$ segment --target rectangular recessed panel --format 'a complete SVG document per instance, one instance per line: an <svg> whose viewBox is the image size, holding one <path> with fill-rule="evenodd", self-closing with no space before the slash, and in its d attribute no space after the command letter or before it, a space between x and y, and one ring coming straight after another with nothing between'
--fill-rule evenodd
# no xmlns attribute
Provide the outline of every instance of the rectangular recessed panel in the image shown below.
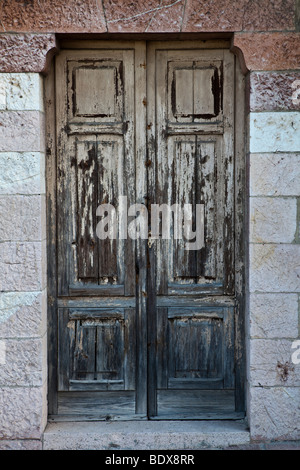
<svg viewBox="0 0 300 470"><path fill-rule="evenodd" d="M203 388L207 387L209 382L214 383L216 388L223 388L223 377L224 373L223 369L224 359L223 355L224 327L222 312L209 310L203 311L192 309L174 309L170 308L168 314L170 338L169 339L169 377L168 388Z"/></svg>
<svg viewBox="0 0 300 470"><path fill-rule="evenodd" d="M175 103L174 110L174 116L180 116L185 117L193 115L193 69L175 69L173 81L174 79L175 94L174 99Z"/></svg>
<svg viewBox="0 0 300 470"><path fill-rule="evenodd" d="M61 338L59 342L59 366L60 376L65 379L60 386L60 390L126 390L135 388L135 348L134 344L135 322L134 309L109 309L59 309L59 321L66 339Z"/></svg>
<svg viewBox="0 0 300 470"><path fill-rule="evenodd" d="M116 90L116 67L101 67L95 68L85 67L81 67L75 70L75 84L76 88L75 97L75 116L97 116L108 117L115 114Z"/></svg>
<svg viewBox="0 0 300 470"><path fill-rule="evenodd" d="M216 121L217 117L221 119L223 89L222 78L222 62L217 61L212 63L204 61L184 61L180 59L176 61L168 61L168 81L169 85L168 98L168 108L169 122L173 122L185 124L197 123L205 121L212 122Z"/></svg>
<svg viewBox="0 0 300 470"><path fill-rule="evenodd" d="M194 114L198 116L213 116L215 113L214 105L215 107L215 91L213 88L213 81L215 68L196 68L194 71Z"/></svg>

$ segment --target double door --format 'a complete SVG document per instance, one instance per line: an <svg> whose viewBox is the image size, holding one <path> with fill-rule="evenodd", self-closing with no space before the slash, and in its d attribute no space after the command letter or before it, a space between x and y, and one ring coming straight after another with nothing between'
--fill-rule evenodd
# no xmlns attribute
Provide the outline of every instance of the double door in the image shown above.
<svg viewBox="0 0 300 470"><path fill-rule="evenodd" d="M56 255L56 268L53 273L56 296L51 305L57 338L51 365L55 384L55 413L62 416L96 419L164 419L229 418L242 408L237 402L238 388L236 355L238 338L236 325L237 311L235 288L235 221L234 212L235 196L234 91L235 59L226 46L192 42L102 42L90 42L83 48L67 47L56 57L55 72L56 161L52 163L56 180L51 200L56 200L52 247Z"/></svg>

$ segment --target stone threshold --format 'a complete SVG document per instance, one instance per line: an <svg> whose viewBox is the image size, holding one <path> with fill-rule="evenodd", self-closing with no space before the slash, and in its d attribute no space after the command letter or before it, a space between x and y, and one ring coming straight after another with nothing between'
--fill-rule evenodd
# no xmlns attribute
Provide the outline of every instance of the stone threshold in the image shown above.
<svg viewBox="0 0 300 470"><path fill-rule="evenodd" d="M106 422L102 421L60 422L48 423L43 436L43 450L49 450L167 450L178 450L223 449L234 446L242 446L250 444L250 434L243 419L238 421L114 421Z"/></svg>

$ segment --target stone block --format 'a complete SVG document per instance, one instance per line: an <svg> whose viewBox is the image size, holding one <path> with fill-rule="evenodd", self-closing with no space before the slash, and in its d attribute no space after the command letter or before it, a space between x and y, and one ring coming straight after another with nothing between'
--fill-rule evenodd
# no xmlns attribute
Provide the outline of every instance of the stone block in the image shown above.
<svg viewBox="0 0 300 470"><path fill-rule="evenodd" d="M38 111L4 111L0 113L0 152L44 152L45 148L44 137L44 114Z"/></svg>
<svg viewBox="0 0 300 470"><path fill-rule="evenodd" d="M233 39L232 50L236 52L242 51L243 57L243 71L250 70L270 71L293 70L299 70L299 32L277 32L264 32L253 34L253 32L240 32L235 33Z"/></svg>
<svg viewBox="0 0 300 470"><path fill-rule="evenodd" d="M42 73L46 72L49 67L49 63L51 56L51 52L53 53L57 51L57 47L55 35L51 33L39 34L32 33L26 34L0 34L0 48L1 52L0 59L0 69L2 73L14 73L29 72ZM15 32L16 22L15 24L16 17L24 19L24 16L19 14L20 5L18 5L18 11L17 16L14 16L14 21L15 25L14 30ZM48 14L50 10L46 9L49 18L53 16ZM8 7L12 7L10 3Z"/></svg>
<svg viewBox="0 0 300 470"><path fill-rule="evenodd" d="M45 196L33 195L24 196L14 195L0 196L0 241L37 241L45 239L45 225L44 221L45 207Z"/></svg>
<svg viewBox="0 0 300 470"><path fill-rule="evenodd" d="M250 111L279 111L300 110L300 98L299 100L297 91L298 89L300 94L300 72L291 72L252 72L250 75Z"/></svg>
<svg viewBox="0 0 300 470"><path fill-rule="evenodd" d="M250 398L249 403L248 418L250 422L250 431L252 440L295 440L300 438L300 400L299 387L282 387L251 387L249 395Z"/></svg>
<svg viewBox="0 0 300 470"><path fill-rule="evenodd" d="M254 0L250 1L246 0L244 3L243 20L242 29L245 31L257 31L294 30L295 26L295 3L291 0L268 1ZM238 2L240 5L242 2Z"/></svg>
<svg viewBox="0 0 300 470"><path fill-rule="evenodd" d="M106 32L105 23L105 18L103 10L102 3L95 0L86 0L83 2L80 0L67 0L63 2L59 0L47 0L42 2L38 0L32 0L29 2L23 2L21 6L18 0L10 0L9 2L2 5L1 18L2 25L5 31L22 32L31 31L42 32L52 31L65 33L66 32L99 32L97 33Z"/></svg>
<svg viewBox="0 0 300 470"><path fill-rule="evenodd" d="M234 421L155 421L113 421L109 423L104 421L75 423L65 422L49 423L45 431L43 441L45 450L105 450L110 451L114 449L123 450L172 450L173 454L180 450L187 450L221 449L231 446L246 445L250 443L249 434L244 422Z"/></svg>
<svg viewBox="0 0 300 470"><path fill-rule="evenodd" d="M45 242L4 242L0 244L0 291L39 291L44 289L46 285L46 278L45 274L46 260Z"/></svg>
<svg viewBox="0 0 300 470"><path fill-rule="evenodd" d="M250 242L257 243L271 242L272 243L291 243L295 240L295 236L297 228L297 198L285 198L287 199L268 197L250 197Z"/></svg>
<svg viewBox="0 0 300 470"><path fill-rule="evenodd" d="M13 451L22 450L20 451L29 450L42 450L42 441L40 440L33 440L26 439L22 440L0 440L0 451L9 450Z"/></svg>
<svg viewBox="0 0 300 470"><path fill-rule="evenodd" d="M9 339L5 340L6 346L6 358L5 363L0 366L0 387L6 387L27 386L31 387L42 386L45 381L47 368L45 365L45 348L44 346L46 334L43 338L37 339Z"/></svg>
<svg viewBox="0 0 300 470"><path fill-rule="evenodd" d="M46 402L46 388L44 384L43 387L6 387L0 388L0 409L2 410L0 414L0 439L41 439L46 423L44 416L44 410L47 409Z"/></svg>
<svg viewBox="0 0 300 470"><path fill-rule="evenodd" d="M0 292L0 338L25 338L27 337L36 338L44 335L46 331L47 321L46 315L47 303L47 299L46 290L39 292Z"/></svg>
<svg viewBox="0 0 300 470"><path fill-rule="evenodd" d="M256 113L250 113L250 153L275 152L295 152L300 151L300 113L296 112L278 112L274 113L270 112Z"/></svg>
<svg viewBox="0 0 300 470"><path fill-rule="evenodd" d="M264 245L254 244L250 246L250 265L249 269L250 275L250 292L300 292L300 266L299 262L300 256L300 245L286 245L266 244Z"/></svg>
<svg viewBox="0 0 300 470"><path fill-rule="evenodd" d="M264 338L268 339L275 338L298 338L298 294L257 294L251 293L249 305L250 327L250 336L253 338Z"/></svg>
<svg viewBox="0 0 300 470"><path fill-rule="evenodd" d="M44 110L43 99L43 81L41 76L36 73L0 73L0 96L1 94L1 90L4 90L5 96L5 107L1 107L1 98L0 101L0 109L13 110L19 111L24 110L37 110L42 112Z"/></svg>
<svg viewBox="0 0 300 470"><path fill-rule="evenodd" d="M254 154L250 155L250 196L260 196L300 196L300 153L280 153L278 154L272 153L270 154Z"/></svg>
<svg viewBox="0 0 300 470"><path fill-rule="evenodd" d="M105 15L107 26L109 32L180 32L182 24L185 7L184 2L180 0L168 0L162 3L156 0L152 0L146 3L139 1L134 2L128 1L113 3L109 1L104 2Z"/></svg>
<svg viewBox="0 0 300 470"><path fill-rule="evenodd" d="M292 362L291 357L293 350L291 346L293 341L288 339L250 339L250 364L249 379L252 386L266 386L270 387L275 386L296 387L300 387L300 366Z"/></svg>
<svg viewBox="0 0 300 470"><path fill-rule="evenodd" d="M0 194L45 194L45 157L43 153L35 152L0 152Z"/></svg>

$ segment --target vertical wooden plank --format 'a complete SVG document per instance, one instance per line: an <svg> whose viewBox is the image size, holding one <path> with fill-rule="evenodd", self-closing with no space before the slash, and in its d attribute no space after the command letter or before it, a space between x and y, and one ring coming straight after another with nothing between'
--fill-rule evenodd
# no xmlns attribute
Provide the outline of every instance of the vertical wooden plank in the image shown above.
<svg viewBox="0 0 300 470"><path fill-rule="evenodd" d="M98 283L98 261L99 257L98 248L95 231L96 227L96 212L98 204L98 185L97 176L98 172L97 157L97 144L95 136L89 136L88 139L80 140L76 138L77 175L77 183L76 187L78 208L77 213L70 216L77 218L78 236L77 249L78 271L78 279L83 280L88 279Z"/></svg>
<svg viewBox="0 0 300 470"><path fill-rule="evenodd" d="M137 336L136 325L136 311L133 309L125 309L124 313L125 315L124 347L124 386L126 390L134 390L136 386L136 340Z"/></svg>
<svg viewBox="0 0 300 470"><path fill-rule="evenodd" d="M74 345L75 337L75 321L69 321L69 313L68 309L61 308L63 309L58 309L58 329L59 333L58 342L58 391L67 391L69 388L69 382L72 375L72 370L73 368L71 363L70 356L71 346Z"/></svg>
<svg viewBox="0 0 300 470"><path fill-rule="evenodd" d="M160 329L161 322L166 319L163 309L157 309L156 295L157 277L160 274L157 268L159 261L159 240L152 239L151 228L151 205L157 203L157 191L159 191L157 184L157 159L156 155L157 151L156 103L155 99L156 93L156 50L149 43L147 54L147 132L147 154L146 158L147 176L147 201L148 215L150 222L147 250L147 322L148 336L147 340L148 344L148 372L147 376L148 384L148 416L155 416L157 413L157 388L162 380L166 383L166 376L163 377L166 357L162 348L165 348L165 337L160 337L160 342L157 335L165 335L165 329Z"/></svg>
<svg viewBox="0 0 300 470"><path fill-rule="evenodd" d="M173 186L173 198L172 203L177 204L182 210L185 204L191 204L192 208L192 220L195 220L196 186L198 183L196 180L196 153L195 136L184 136L176 138L173 165L173 173L169 177L168 185ZM181 224L182 238L178 240L172 239L174 263L173 264L173 275L176 280L180 280L185 278L194 280L197 274L196 269L196 251L192 250L187 250L187 243L191 243L186 238L183 231L184 225L184 219Z"/></svg>
<svg viewBox="0 0 300 470"><path fill-rule="evenodd" d="M96 329L92 325L87 327L84 321L78 320L73 322L74 323L75 331L74 345L70 345L71 357L73 357L72 371L72 379L77 380L94 380L95 378L95 340Z"/></svg>
<svg viewBox="0 0 300 470"><path fill-rule="evenodd" d="M78 277L78 270L76 252L77 230L76 220L77 208L76 164L76 150L74 137L70 139L66 131L68 103L67 96L68 87L67 72L68 65L67 60L67 54L64 50L57 58L56 69L56 101L57 147L57 252L57 256L59 260L58 279L58 291L59 295L68 295L69 291L69 285L75 282Z"/></svg>
<svg viewBox="0 0 300 470"><path fill-rule="evenodd" d="M115 209L117 206L118 196L122 195L119 190L120 185L122 189L123 174L120 175L117 173L123 170L123 159L119 157L123 155L123 147L115 136L97 136L98 184L98 204L111 204ZM99 284L108 282L112 283L116 282L120 283L118 265L118 261L121 262L117 255L121 256L122 263L126 262L125 261L119 246L120 241L115 238L114 240L111 236L103 240L98 239L99 253ZM121 177L119 181L118 175ZM117 224L117 216L116 221Z"/></svg>
<svg viewBox="0 0 300 470"><path fill-rule="evenodd" d="M246 348L245 344L246 330L246 312L248 312L248 278L246 274L248 271L248 236L249 232L248 221L249 208L248 207L249 195L248 180L246 172L248 167L245 129L246 113L245 104L246 100L245 91L245 76L242 74L239 62L235 56L235 106L234 110L235 116L235 125L234 130L235 134L235 208L235 273L235 290L236 296L235 323L235 367L236 387L235 391L236 411L243 411L246 409L245 398L246 394L245 390L246 378Z"/></svg>
<svg viewBox="0 0 300 470"><path fill-rule="evenodd" d="M234 361L235 357L234 351L235 347L234 334L234 314L235 308L224 308L224 351L223 355L224 359L224 388L235 388L235 365Z"/></svg>
<svg viewBox="0 0 300 470"><path fill-rule="evenodd" d="M124 368L123 364L124 356L124 322L117 319L104 319L97 327L97 341L96 370L96 376L98 380L123 380L124 376Z"/></svg>
<svg viewBox="0 0 300 470"><path fill-rule="evenodd" d="M148 377L147 330L148 326L147 311L147 241L137 237L136 244L136 290L137 312L137 360L136 383L136 413L143 413L147 414L147 393ZM136 176L136 204L146 204L147 188L146 161L146 156L145 152L146 146L146 71L145 67L146 61L146 44L143 42L135 42L135 154Z"/></svg>
<svg viewBox="0 0 300 470"><path fill-rule="evenodd" d="M216 223L216 206L218 203L215 180L218 178L217 172L215 150L215 141L206 140L205 137L197 136L197 158L198 166L197 177L199 196L198 203L204 204L205 217L204 220L204 228L205 246L197 252L197 261L198 267L197 271L199 276L210 279L216 279L216 254L217 250Z"/></svg>
<svg viewBox="0 0 300 470"><path fill-rule="evenodd" d="M174 70L173 75L172 88L172 92L175 91L173 98L173 114L178 117L184 118L188 117L191 122L194 111L193 83L193 68L183 68L181 69L179 68Z"/></svg>
<svg viewBox="0 0 300 470"><path fill-rule="evenodd" d="M56 283L57 270L56 259L56 118L55 95L55 60L53 59L49 73L46 77L44 83L45 105L46 146L46 152L45 156L46 160L45 170L46 186L46 214L47 246L47 289L48 297L47 301L48 365L48 410L49 414L57 414L57 385L58 381L57 372L57 359L58 355L57 346L58 329L57 324L57 306Z"/></svg>
<svg viewBox="0 0 300 470"><path fill-rule="evenodd" d="M157 389L166 389L168 386L169 368L168 370L169 356L169 347L170 337L168 317L168 308L157 308L157 372Z"/></svg>
<svg viewBox="0 0 300 470"><path fill-rule="evenodd" d="M176 318L173 322L173 339L172 337L173 345L173 357L168 358L170 361L174 360L174 365L170 368L174 370L174 377L187 377L190 375L191 361L191 354L190 341L192 340L191 336L191 332L190 323L189 319L180 318Z"/></svg>
<svg viewBox="0 0 300 470"><path fill-rule="evenodd" d="M156 138L155 175L155 180L152 181L153 185L152 193L153 195L152 203L163 204L171 201L172 190L172 186L168 185L168 178L170 171L170 167L173 156L168 154L167 149L167 136L166 129L168 112L167 105L167 93L166 86L168 78L168 72L167 68L168 58L168 51L164 50L157 50L153 47L153 59L155 66L155 95L153 96L156 109L153 125ZM156 244L156 261L157 265L156 276L157 295L167 294L168 290L168 269L169 255L173 245L167 240L160 239Z"/></svg>
<svg viewBox="0 0 300 470"><path fill-rule="evenodd" d="M124 135L123 134L124 142L123 162L124 174L124 188L127 188L124 192L127 197L128 208L136 202L136 180L137 182L136 154L138 142L136 139L138 130L135 126L142 125L143 118L141 113L141 122L137 123L137 106L140 104L135 101L140 100L135 79L135 74L138 69L136 51L135 43L133 43L133 50L123 51L123 61L124 87L125 104L123 109ZM128 237L125 244L124 263L126 263L125 290L125 295L135 295L136 291L136 284L135 245L135 241ZM142 97L144 95L141 89Z"/></svg>
<svg viewBox="0 0 300 470"><path fill-rule="evenodd" d="M199 116L208 115L214 115L214 96L212 92L212 78L215 70L211 67L211 68L203 66L202 68L194 67L194 74L193 78L194 84L194 114Z"/></svg>
<svg viewBox="0 0 300 470"><path fill-rule="evenodd" d="M234 290L234 271L233 267L235 262L234 241L234 162L234 136L233 132L234 126L234 55L228 51L224 50L224 70L223 74L224 80L224 90L223 107L225 119L224 126L223 143L221 157L221 168L227 169L223 176L224 192L224 213L223 218L225 247L224 248L224 294L233 294Z"/></svg>

